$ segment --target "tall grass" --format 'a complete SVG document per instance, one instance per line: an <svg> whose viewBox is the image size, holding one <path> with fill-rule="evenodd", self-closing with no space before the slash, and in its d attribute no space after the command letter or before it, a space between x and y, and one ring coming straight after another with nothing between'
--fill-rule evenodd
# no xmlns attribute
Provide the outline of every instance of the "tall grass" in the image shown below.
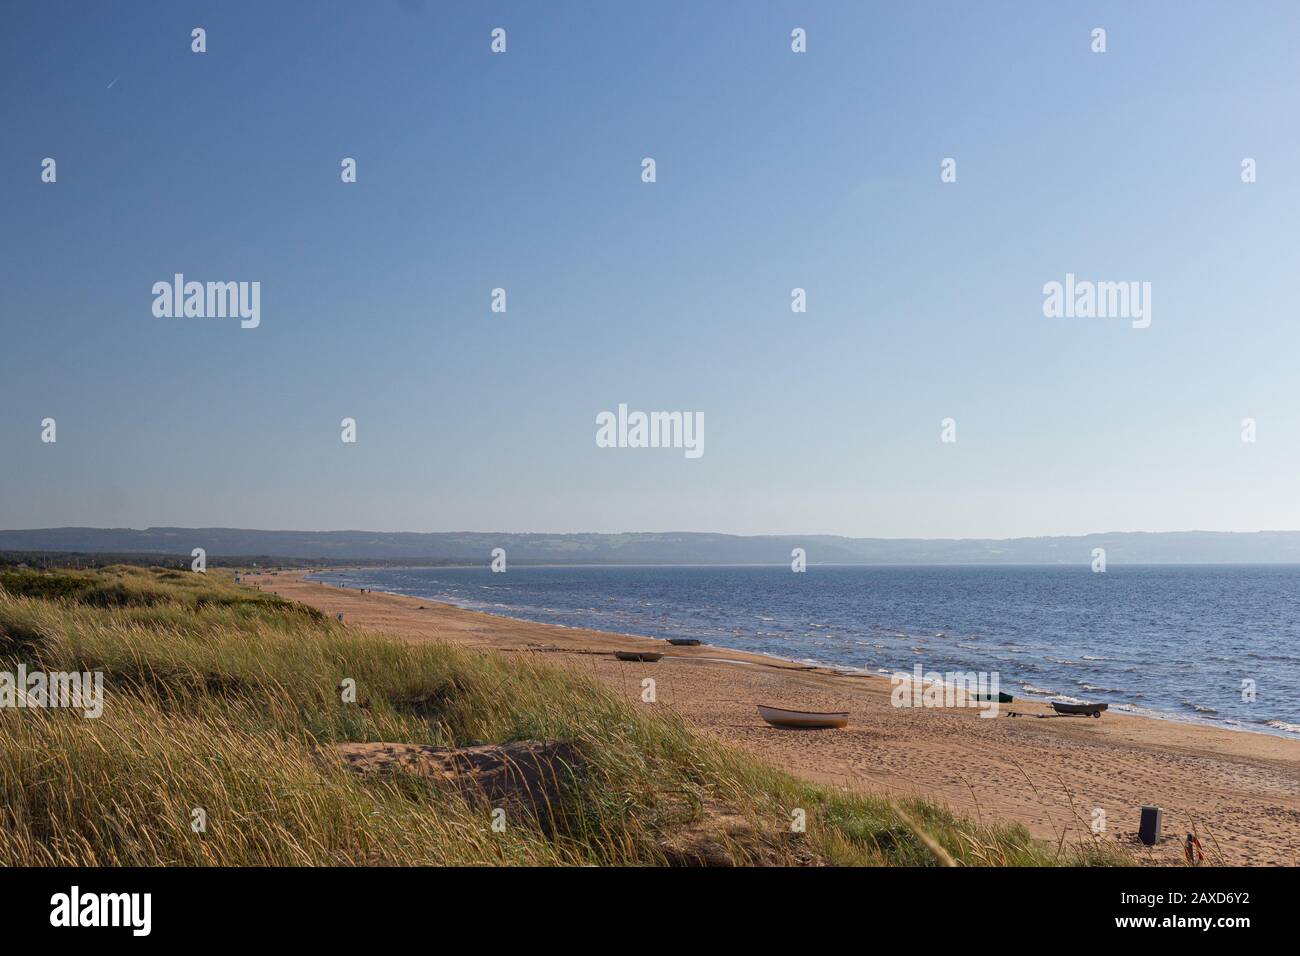
<svg viewBox="0 0 1300 956"><path fill-rule="evenodd" d="M900 806L803 782L696 735L679 720L626 703L602 684L573 671L449 645L416 644L365 634L300 605L235 585L224 576L119 566L93 572L0 571L0 670L103 671L105 710L97 720L69 710L0 709L0 865L631 865L675 863L933 865L1110 862L1086 845L1062 854L1014 826L977 826L919 801ZM495 832L488 802L429 778L405 773L360 775L346 768L331 746L343 742L390 742L452 747L520 740L563 741L579 756L553 812L508 811L505 831ZM791 832L795 810L802 809L807 832ZM356 702L345 702L339 688L354 680Z"/></svg>

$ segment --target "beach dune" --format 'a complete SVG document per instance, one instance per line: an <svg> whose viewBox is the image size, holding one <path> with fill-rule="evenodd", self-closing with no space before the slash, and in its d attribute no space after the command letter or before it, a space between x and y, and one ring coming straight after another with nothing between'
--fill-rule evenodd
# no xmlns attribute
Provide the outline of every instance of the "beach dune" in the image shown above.
<svg viewBox="0 0 1300 956"><path fill-rule="evenodd" d="M1109 712L1099 720L1012 718L1005 712L1051 713L1048 705L1016 702L994 719L979 718L979 709L920 709L891 707L891 681L879 676L854 676L711 646L671 647L663 641L507 619L416 598L333 587L306 580L301 571L248 576L245 582L344 617L346 623L416 641L445 641L488 648L508 654L539 654L594 675L640 702L643 677L656 679L655 707L672 708L701 731L805 778L883 796L928 798L972 818L1021 822L1040 839L1072 842L1101 830L1101 837L1131 848L1141 862L1182 865L1184 834L1196 831L1212 862L1239 865L1300 865L1300 741ZM846 730L784 731L765 725L755 710L758 702L810 710L851 712ZM1142 805L1163 807L1165 839L1150 850L1135 839ZM612 651L652 649L666 653L658 663L620 662Z"/></svg>

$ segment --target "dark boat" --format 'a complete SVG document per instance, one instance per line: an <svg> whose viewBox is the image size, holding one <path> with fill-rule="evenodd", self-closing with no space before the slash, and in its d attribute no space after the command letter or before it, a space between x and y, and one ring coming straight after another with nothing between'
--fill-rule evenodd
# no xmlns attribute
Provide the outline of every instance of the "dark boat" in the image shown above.
<svg viewBox="0 0 1300 956"><path fill-rule="evenodd" d="M1091 703L1073 704L1053 701L1052 706L1058 715L1101 717L1101 712L1109 708L1107 703Z"/></svg>
<svg viewBox="0 0 1300 956"><path fill-rule="evenodd" d="M670 645L679 646L698 646L702 643L699 639L683 638L677 638L675 639L667 639L667 641Z"/></svg>
<svg viewBox="0 0 1300 956"><path fill-rule="evenodd" d="M647 662L657 662L663 657L663 653L653 652L616 651L614 655L617 659L624 661Z"/></svg>
<svg viewBox="0 0 1300 956"><path fill-rule="evenodd" d="M1012 703L1014 699L1013 695L1001 692L996 695L990 694L975 694L971 695L971 699L982 702L986 701L990 702L995 700L1000 703Z"/></svg>

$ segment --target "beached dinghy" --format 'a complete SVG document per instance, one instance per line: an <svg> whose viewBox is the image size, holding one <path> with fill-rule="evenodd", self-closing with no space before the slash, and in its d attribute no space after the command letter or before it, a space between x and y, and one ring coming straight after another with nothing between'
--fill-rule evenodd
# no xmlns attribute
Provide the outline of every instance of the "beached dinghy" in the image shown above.
<svg viewBox="0 0 1300 956"><path fill-rule="evenodd" d="M787 728L842 728L846 726L849 718L848 712L818 712L796 711L762 705L756 705L761 717L772 726Z"/></svg>
<svg viewBox="0 0 1300 956"><path fill-rule="evenodd" d="M1101 712L1107 710L1108 704L1104 703L1091 703L1073 704L1053 701L1052 706L1058 715L1079 716L1091 716L1097 718L1101 717Z"/></svg>
<svg viewBox="0 0 1300 956"><path fill-rule="evenodd" d="M978 693L971 695L971 699L980 702L991 702L995 700L1000 703L1011 703L1015 701L1013 695L1002 692L996 695L990 694L980 694Z"/></svg>
<svg viewBox="0 0 1300 956"><path fill-rule="evenodd" d="M614 656L618 659L624 661L647 662L657 662L663 657L663 653L653 652L616 651Z"/></svg>
<svg viewBox="0 0 1300 956"><path fill-rule="evenodd" d="M667 641L670 645L679 646L698 646L702 643L699 639L683 638L676 638L674 639L667 639Z"/></svg>

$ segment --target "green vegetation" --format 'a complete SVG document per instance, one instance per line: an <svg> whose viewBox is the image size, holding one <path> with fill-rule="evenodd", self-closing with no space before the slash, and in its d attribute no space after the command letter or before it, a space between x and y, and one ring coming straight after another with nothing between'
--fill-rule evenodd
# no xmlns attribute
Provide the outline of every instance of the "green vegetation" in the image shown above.
<svg viewBox="0 0 1300 956"><path fill-rule="evenodd" d="M940 863L1033 865L1111 862L1086 845L1064 851L1031 840L1021 827L977 826L924 803L892 804L806 783L695 735L677 719L633 706L592 680L571 671L453 646L411 643L364 634L309 608L236 585L225 575L118 566L96 571L0 570L0 670L102 671L105 690L104 716L93 720L72 709L0 708L0 865L664 864L671 863L936 865ZM564 741L578 754L553 813L514 813L503 832L492 832L490 803L445 783L406 772L360 774L346 768L332 744L379 741L452 747L521 740ZM791 833L792 809L806 811L807 832ZM354 679L357 702L344 703L339 686ZM206 813L206 831L192 830L196 808Z"/></svg>

